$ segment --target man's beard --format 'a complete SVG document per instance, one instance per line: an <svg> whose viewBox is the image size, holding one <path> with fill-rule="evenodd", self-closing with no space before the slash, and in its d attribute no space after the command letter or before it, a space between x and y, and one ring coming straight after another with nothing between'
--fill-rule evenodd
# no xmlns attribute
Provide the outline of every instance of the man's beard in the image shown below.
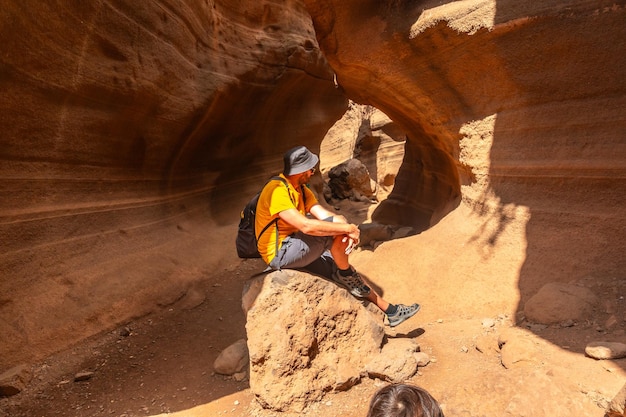
<svg viewBox="0 0 626 417"><path fill-rule="evenodd" d="M306 175L302 175L298 180L298 185L300 186L304 185L308 183L308 179Z"/></svg>

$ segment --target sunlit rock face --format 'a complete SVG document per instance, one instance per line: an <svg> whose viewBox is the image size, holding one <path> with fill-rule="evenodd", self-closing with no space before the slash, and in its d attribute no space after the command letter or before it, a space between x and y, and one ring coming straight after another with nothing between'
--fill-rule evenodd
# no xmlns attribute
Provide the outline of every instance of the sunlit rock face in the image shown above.
<svg viewBox="0 0 626 417"><path fill-rule="evenodd" d="M304 0L312 16L320 45L337 75L337 82L352 100L379 108L407 132L407 140L404 161L391 196L374 214L374 219L384 223L408 224L421 230L436 222L460 201L462 193L470 204L482 206L495 195L496 203L512 203L530 206L543 216L545 211L573 213L568 220L582 226L618 212L618 223L624 224L624 212L619 201L626 189L624 184L626 147L623 133L626 129L625 24L624 5L586 1L527 2L501 1L422 1L364 2L356 0ZM467 146L476 146L477 141L485 144L487 182L478 183L476 167L461 160ZM547 196L558 198L558 205L547 207ZM601 220L605 228L612 223Z"/></svg>
<svg viewBox="0 0 626 417"><path fill-rule="evenodd" d="M590 282L610 287L623 278L626 262L623 252L626 226L626 135L626 9L623 3L583 1L526 2L506 1L419 1L367 2L355 0L304 0L312 16L320 46L337 76L337 83L353 101L378 107L406 132L405 155L391 195L371 216L380 223L410 225L420 230L434 224L462 199L485 224L468 243L487 256L505 230L522 227L525 240L519 242L525 260L519 272L520 306L548 282Z"/></svg>
<svg viewBox="0 0 626 417"><path fill-rule="evenodd" d="M358 158L367 168L371 179L376 185L377 191L375 198L379 201L386 199L395 182L395 177L402 163L406 133L401 129L381 111L371 106L361 105L351 102L348 110L329 130L323 140L320 148L321 170L326 179L328 171L353 158Z"/></svg>
<svg viewBox="0 0 626 417"><path fill-rule="evenodd" d="M242 204L282 162L282 152L299 143L315 150L327 129L344 113L348 102L332 81L334 77L318 47L309 15L301 2L194 0L178 2L97 1L82 2L6 1L0 14L0 91L0 270L0 371L13 363L33 359L179 298L189 284L199 280L234 257L234 246L224 243L222 229L228 227L230 237Z"/></svg>

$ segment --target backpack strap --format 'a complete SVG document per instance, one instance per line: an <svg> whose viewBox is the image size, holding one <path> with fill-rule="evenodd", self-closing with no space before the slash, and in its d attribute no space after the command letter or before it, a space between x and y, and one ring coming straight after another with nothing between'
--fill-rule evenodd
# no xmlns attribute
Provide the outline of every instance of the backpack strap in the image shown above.
<svg viewBox="0 0 626 417"><path fill-rule="evenodd" d="M275 224L276 231L275 252L275 257L278 252L278 248L279 232L278 226L279 216L273 219L266 225L264 227L256 239L258 245L258 241L263 233L273 224ZM295 203L291 197L289 193L289 188L287 182L283 177L277 176L272 176L268 182L268 183L273 180L278 180L282 182L285 186L290 197L292 203L295 207ZM304 204L306 205L306 199L304 187L302 184L301 188L303 199Z"/></svg>

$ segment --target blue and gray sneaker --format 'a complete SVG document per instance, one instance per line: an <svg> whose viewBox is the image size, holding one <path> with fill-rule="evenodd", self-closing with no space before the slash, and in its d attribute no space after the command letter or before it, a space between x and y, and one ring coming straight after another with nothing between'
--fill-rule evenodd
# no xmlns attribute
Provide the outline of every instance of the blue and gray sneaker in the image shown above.
<svg viewBox="0 0 626 417"><path fill-rule="evenodd" d="M398 304L396 312L392 314L386 314L389 322L389 326L394 327L400 324L414 315L419 311L421 305L415 303L410 306L407 306L402 304Z"/></svg>

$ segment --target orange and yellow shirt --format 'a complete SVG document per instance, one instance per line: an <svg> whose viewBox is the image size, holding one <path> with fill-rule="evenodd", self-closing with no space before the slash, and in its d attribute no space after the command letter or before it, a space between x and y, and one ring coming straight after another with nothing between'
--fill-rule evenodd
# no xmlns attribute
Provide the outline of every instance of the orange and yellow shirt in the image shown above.
<svg viewBox="0 0 626 417"><path fill-rule="evenodd" d="M278 218L278 249L286 237L298 231L299 230L279 218L279 212L294 208L304 215L306 215L314 205L319 204L313 192L307 186L301 187L305 194L304 201L301 193L297 190L287 181L288 187L279 180L272 180L264 187L259 198L256 213L255 229L257 237L264 227L271 222L274 218ZM276 226L272 225L259 237L258 246L259 252L266 263L269 264L276 255ZM286 179L282 173L280 176Z"/></svg>

